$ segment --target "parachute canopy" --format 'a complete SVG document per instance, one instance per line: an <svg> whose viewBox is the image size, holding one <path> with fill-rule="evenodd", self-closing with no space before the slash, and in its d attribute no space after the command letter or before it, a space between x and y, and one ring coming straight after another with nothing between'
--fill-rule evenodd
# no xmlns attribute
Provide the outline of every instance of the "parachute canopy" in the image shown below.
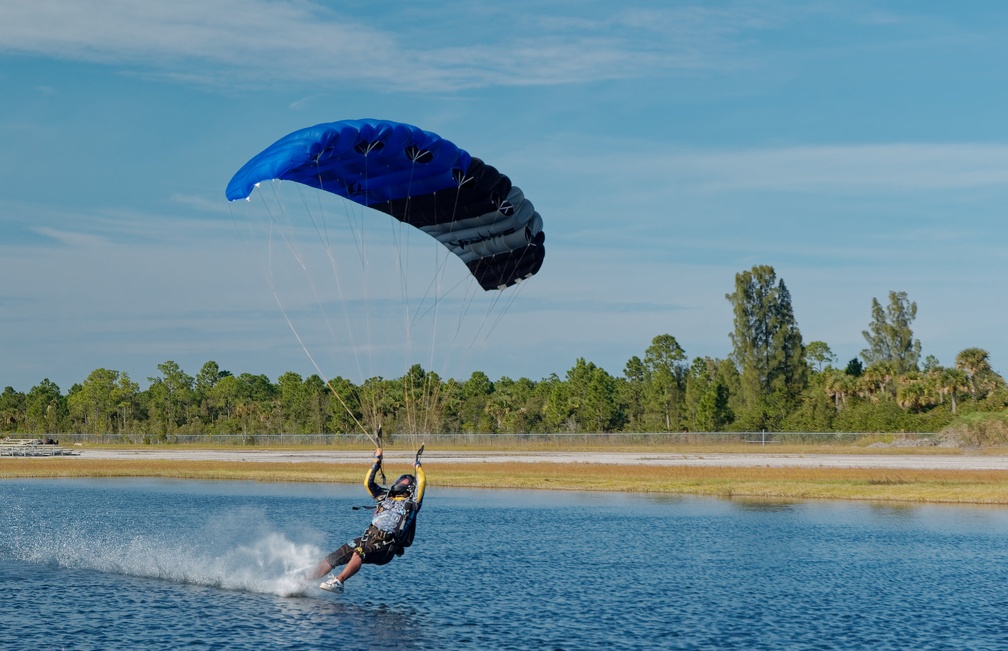
<svg viewBox="0 0 1008 651"><path fill-rule="evenodd" d="M484 290L503 289L531 276L540 270L544 257L542 217L507 176L442 137L407 124L371 119L362 119L320 124L288 134L248 161L230 180L225 194L230 201L248 198L255 186L265 180L289 180L329 192L387 214L434 237L463 260Z"/></svg>

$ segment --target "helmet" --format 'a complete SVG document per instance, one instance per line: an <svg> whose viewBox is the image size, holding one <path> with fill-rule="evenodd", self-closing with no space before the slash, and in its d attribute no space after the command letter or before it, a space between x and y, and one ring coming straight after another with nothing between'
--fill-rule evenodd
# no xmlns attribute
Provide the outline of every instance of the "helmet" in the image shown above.
<svg viewBox="0 0 1008 651"><path fill-rule="evenodd" d="M399 477L392 485L389 490L389 495L413 494L416 483L416 478L411 474L404 474Z"/></svg>

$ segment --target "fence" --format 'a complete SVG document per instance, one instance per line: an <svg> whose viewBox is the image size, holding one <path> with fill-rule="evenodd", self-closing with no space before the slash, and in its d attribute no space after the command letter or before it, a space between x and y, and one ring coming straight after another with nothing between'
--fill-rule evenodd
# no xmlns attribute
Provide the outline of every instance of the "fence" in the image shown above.
<svg viewBox="0 0 1008 651"><path fill-rule="evenodd" d="M867 438L874 439L881 435L871 433L801 432L659 432L655 433L504 433L484 434L462 433L439 433L422 435L385 433L386 444L418 444L422 442L439 447L466 446L540 447L573 445L610 446L636 445L715 444L850 444ZM341 445L352 446L371 446L371 440L359 433L319 434L173 434L159 437L146 434L72 434L51 435L64 445L83 444L187 445L219 446L322 447Z"/></svg>

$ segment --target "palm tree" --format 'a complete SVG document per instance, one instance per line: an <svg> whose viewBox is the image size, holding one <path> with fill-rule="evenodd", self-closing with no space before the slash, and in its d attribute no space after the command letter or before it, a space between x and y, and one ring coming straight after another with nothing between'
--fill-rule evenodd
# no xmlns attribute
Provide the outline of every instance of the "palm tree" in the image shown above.
<svg viewBox="0 0 1008 651"><path fill-rule="evenodd" d="M860 378L859 384L863 395L877 401L879 393L883 398L895 396L895 391L893 387L891 390L890 386L895 376L895 367L893 362L874 362L867 367Z"/></svg>
<svg viewBox="0 0 1008 651"><path fill-rule="evenodd" d="M834 402L835 408L839 411L843 405L846 405L846 400L848 395L856 390L857 386L857 379L840 370L830 367L823 371L824 381L824 388L826 393Z"/></svg>
<svg viewBox="0 0 1008 651"><path fill-rule="evenodd" d="M835 369L830 368L823 372L824 380L824 388L826 395L834 401L835 407L839 412L843 392L842 381L843 372Z"/></svg>
<svg viewBox="0 0 1008 651"><path fill-rule="evenodd" d="M899 377L897 393L897 400L901 407L905 409L912 409L917 413L930 403L930 398L927 385L917 372L911 372Z"/></svg>
<svg viewBox="0 0 1008 651"><path fill-rule="evenodd" d="M962 350L956 357L956 368L964 372L968 378L971 395L976 400L977 392L977 380L988 373L992 371L989 362L989 353L983 349L974 347Z"/></svg>
<svg viewBox="0 0 1008 651"><path fill-rule="evenodd" d="M965 372L957 368L943 368L938 375L938 390L940 396L949 395L951 399L951 411L953 415L956 414L958 392L969 388L968 379Z"/></svg>

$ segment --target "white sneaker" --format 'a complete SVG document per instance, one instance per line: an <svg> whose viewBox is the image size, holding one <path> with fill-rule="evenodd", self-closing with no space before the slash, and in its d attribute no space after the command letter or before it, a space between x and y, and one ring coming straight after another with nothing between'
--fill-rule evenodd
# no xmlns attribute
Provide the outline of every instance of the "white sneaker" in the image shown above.
<svg viewBox="0 0 1008 651"><path fill-rule="evenodd" d="M344 590L344 585L338 578L334 577L322 583L321 583L319 587L324 590L335 593L342 593Z"/></svg>

